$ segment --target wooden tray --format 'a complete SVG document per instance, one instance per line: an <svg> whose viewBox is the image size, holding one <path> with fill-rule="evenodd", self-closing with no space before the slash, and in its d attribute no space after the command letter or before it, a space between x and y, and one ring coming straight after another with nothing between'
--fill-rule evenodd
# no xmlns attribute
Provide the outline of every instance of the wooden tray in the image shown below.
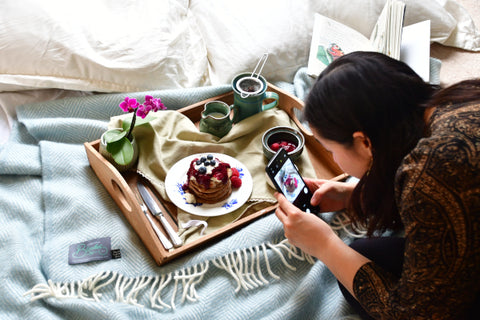
<svg viewBox="0 0 480 320"><path fill-rule="evenodd" d="M227 235L258 218L274 211L277 206L272 206L255 213L243 217L227 226L187 244L169 251L165 250L139 205L137 195L138 193L136 183L139 178L138 174L131 172L120 172L99 153L99 140L84 143L89 163L101 182L105 187L142 241L158 265L162 265L171 260L194 250L198 249L214 240ZM284 110L297 125L305 136L305 147L311 160L318 178L330 179L343 177L342 172L333 160L331 156L302 125L295 116L294 109L303 109L303 102L297 98L268 83L268 90L279 93L279 108ZM233 105L233 91L228 93L208 99L178 110L194 122L197 126L205 103L214 100L220 100ZM158 202L162 209L170 213L165 215L174 228L177 229L175 204L166 201L162 203ZM161 199L155 189L144 180L152 192L156 194L157 198ZM155 219L160 230L164 231L159 222Z"/></svg>

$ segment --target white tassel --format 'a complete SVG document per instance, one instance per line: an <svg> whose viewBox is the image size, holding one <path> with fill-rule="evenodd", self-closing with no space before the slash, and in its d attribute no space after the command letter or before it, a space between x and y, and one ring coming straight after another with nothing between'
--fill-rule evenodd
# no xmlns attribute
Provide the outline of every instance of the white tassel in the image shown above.
<svg viewBox="0 0 480 320"><path fill-rule="evenodd" d="M339 212L334 216L332 221L330 224L331 228L335 231L342 230L349 236L355 238L362 238L366 236L367 232L366 230L359 230L354 228L351 223L349 219L344 212ZM350 231L348 227L350 227Z"/></svg>
<svg viewBox="0 0 480 320"><path fill-rule="evenodd" d="M24 296L28 295L32 295L31 301L52 297L59 299L74 298L79 297L75 293L75 282L62 284L60 283L55 283L51 280L48 280L47 284L38 284L24 294Z"/></svg>
<svg viewBox="0 0 480 320"><path fill-rule="evenodd" d="M254 270L254 259L250 259L252 260L250 264L249 265L248 259L249 255L248 257L247 249L244 248L242 251L244 259L245 271L245 275L250 284L255 288L259 288L259 280L255 277Z"/></svg>
<svg viewBox="0 0 480 320"><path fill-rule="evenodd" d="M144 306L138 303L137 304L137 299L138 293L142 290L150 283L152 277L148 277L142 276L139 280L138 276L137 278L134 286L128 295L126 299L127 303L138 306L142 307Z"/></svg>
<svg viewBox="0 0 480 320"><path fill-rule="evenodd" d="M101 301L99 300L102 295L102 294L97 292L102 288L105 287L111 283L115 280L118 274L117 272L113 272L111 278L107 281L102 284L98 285L95 285L99 282L107 278L110 274L110 272L106 272L103 276L101 274L92 285L92 297L97 301Z"/></svg>
<svg viewBox="0 0 480 320"><path fill-rule="evenodd" d="M288 262L282 250L285 250L289 258L293 257L302 261L307 261L313 264L314 262L310 256L305 254L299 255L294 246L287 247L288 242L284 241L276 245L268 243L268 247L264 244L253 248L249 248L250 254L248 254L247 249L237 250L225 256L213 259L213 265L220 269L224 270L230 274L237 284L234 292L238 292L242 289L247 291L269 283L262 273L261 268L262 254L263 252L263 262L270 276L275 279L281 279L278 275L273 272L268 256L268 249L276 253L284 265L295 272L296 268Z"/></svg>
<svg viewBox="0 0 480 320"><path fill-rule="evenodd" d="M189 268L188 271L184 271L184 276L179 275L175 277L178 279L182 278L183 292L181 300L182 304L186 299L190 301L197 301L198 297L195 286L202 281L204 276L208 270L209 263L208 261L200 265L200 271L198 271L198 265Z"/></svg>
<svg viewBox="0 0 480 320"><path fill-rule="evenodd" d="M90 277L84 280L79 282L78 293L78 297L82 299L91 301L94 300L99 303L101 295L103 294L99 293L98 294L98 290L114 281L116 277L117 273L107 272L103 272L96 275ZM100 282L108 278L108 277L112 277L104 283L99 285ZM91 299L86 292L87 290L91 292Z"/></svg>
<svg viewBox="0 0 480 320"><path fill-rule="evenodd" d="M222 269L228 272L234 279L237 283L237 287L235 290L236 293L239 292L242 286L242 282L241 279L233 269L230 259L228 255L225 255L227 256L217 258L213 260L213 263L217 268ZM225 261L224 263L223 259L224 257Z"/></svg>
<svg viewBox="0 0 480 320"><path fill-rule="evenodd" d="M150 301L152 308L156 308L163 309L163 307L165 307L171 310L171 306L162 301L161 295L162 291L170 282L172 278L172 277L171 273L166 276L165 274L162 275L160 280L159 281L159 276L156 276L155 279L154 283L152 285L150 293ZM159 288L154 291L156 283L160 281L158 287ZM159 305L155 304L157 300L161 304Z"/></svg>
<svg viewBox="0 0 480 320"><path fill-rule="evenodd" d="M55 292L56 294L56 296L54 296L58 299L75 298L76 298L75 291L73 290L72 292L69 288L69 284L67 283L63 284L59 283L57 283Z"/></svg>
<svg viewBox="0 0 480 320"><path fill-rule="evenodd" d="M174 311L176 309L175 304L175 298L177 290L178 284L178 271L175 271L174 282L174 286L172 295L171 300L171 307Z"/></svg>
<svg viewBox="0 0 480 320"><path fill-rule="evenodd" d="M241 284L241 287L245 289L246 290L252 289L253 288L248 282L245 278L245 274L243 271L243 264L241 255L239 250L235 250L237 251L231 253L232 268L235 272L239 279Z"/></svg>
<svg viewBox="0 0 480 320"><path fill-rule="evenodd" d="M190 301L196 301L199 297L196 291L196 285L200 283L203 279L205 274L207 273L209 267L209 263L207 260L205 263L201 265L201 270L198 274L197 271L197 266L194 267L195 275L197 278L195 281L193 277L189 287L190 295L188 296Z"/></svg>
<svg viewBox="0 0 480 320"><path fill-rule="evenodd" d="M24 294L24 296L31 295L31 301L53 297L58 299L77 298L90 301L100 302L102 295L101 290L114 283L114 302L130 304L140 307L145 307L138 300L139 295L149 287L149 297L150 307L156 309L166 308L175 310L178 291L183 290L178 302L182 304L186 301L193 302L198 301L197 287L202 281L209 270L210 262L206 261L193 266L170 273L154 276L145 276L130 278L116 272L102 272L80 281L63 283L55 283L49 279L46 284L38 284ZM314 263L313 258L292 245L286 239L276 244L266 243L254 247L239 249L221 257L213 258L212 263L214 267L227 271L236 283L235 293L238 293L241 289L248 291L270 283L262 272L263 265L271 278L279 280L280 276L273 272L268 254L269 250L275 253L279 258L283 265L293 271L297 270L288 260L295 259ZM164 301L166 287L173 285L169 304Z"/></svg>
<svg viewBox="0 0 480 320"><path fill-rule="evenodd" d="M260 249L257 245L257 247L255 247L256 253L256 259L257 273L260 278L265 285L269 284L269 282L263 275L261 271L260 262Z"/></svg>
<svg viewBox="0 0 480 320"><path fill-rule="evenodd" d="M285 266L293 271L296 271L296 268L288 263L280 250L274 246L269 243L268 244L269 248L270 248L275 252L276 252Z"/></svg>
<svg viewBox="0 0 480 320"><path fill-rule="evenodd" d="M181 286L183 289L182 295L180 301L181 304L184 303L185 299L186 299L187 291L186 289L187 285L186 280L187 282L186 275L186 270L182 268L181 273L182 271L181 275L175 277L176 282L177 281L181 280Z"/></svg>
<svg viewBox="0 0 480 320"><path fill-rule="evenodd" d="M289 239L285 239L283 240L277 244L273 245L274 244L269 244L269 246L272 246L277 247L283 249L288 252L288 257L291 258L293 257L300 261L306 261L311 264L314 264L315 262L312 256L308 254L305 253L296 247L291 244L288 240ZM297 252L298 250L300 253L299 255Z"/></svg>
<svg viewBox="0 0 480 320"><path fill-rule="evenodd" d="M134 280L130 278L125 277L121 274L117 280L115 288L116 300L114 301L119 302L126 303L126 301L124 297L124 293L132 283Z"/></svg>
<svg viewBox="0 0 480 320"><path fill-rule="evenodd" d="M269 259L268 258L267 253L267 249L265 244L263 242L262 245L261 244L263 250L265 261L267 269L267 270L272 277L278 280L281 278L278 275L274 274L270 267Z"/></svg>

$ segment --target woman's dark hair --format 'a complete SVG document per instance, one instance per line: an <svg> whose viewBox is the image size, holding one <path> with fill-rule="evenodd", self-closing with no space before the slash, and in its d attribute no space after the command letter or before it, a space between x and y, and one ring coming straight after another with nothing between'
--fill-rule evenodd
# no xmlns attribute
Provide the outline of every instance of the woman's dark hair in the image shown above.
<svg viewBox="0 0 480 320"><path fill-rule="evenodd" d="M337 142L348 148L353 145L353 132L361 131L371 140L373 159L369 172L362 177L353 192L348 212L354 224L366 226L369 237L376 230L398 229L402 226L394 196L394 181L396 171L404 157L412 150L424 133L425 128L424 117L425 106L438 88L426 83L406 64L379 53L369 52L355 52L343 56L332 62L320 75L308 95L304 110L304 117L308 122L323 138Z"/></svg>
<svg viewBox="0 0 480 320"><path fill-rule="evenodd" d="M471 79L469 80L465 80L458 83L452 85L444 89L435 92L427 105L437 107L446 106L452 104L459 104L467 102L476 101L480 101L480 79Z"/></svg>

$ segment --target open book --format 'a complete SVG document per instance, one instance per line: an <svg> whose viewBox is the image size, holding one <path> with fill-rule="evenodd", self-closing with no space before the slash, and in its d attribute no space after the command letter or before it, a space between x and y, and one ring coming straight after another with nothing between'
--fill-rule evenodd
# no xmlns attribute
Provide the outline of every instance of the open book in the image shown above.
<svg viewBox="0 0 480 320"><path fill-rule="evenodd" d="M308 63L308 74L315 77L332 61L341 55L355 51L374 51L386 54L396 59L400 59L402 32L405 9L405 5L402 1L394 0L387 0L369 39L359 32L343 24L315 12L315 19Z"/></svg>

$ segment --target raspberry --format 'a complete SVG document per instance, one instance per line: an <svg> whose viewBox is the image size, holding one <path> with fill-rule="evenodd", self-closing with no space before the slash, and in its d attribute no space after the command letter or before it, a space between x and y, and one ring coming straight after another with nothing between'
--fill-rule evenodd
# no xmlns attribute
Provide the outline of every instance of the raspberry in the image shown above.
<svg viewBox="0 0 480 320"><path fill-rule="evenodd" d="M277 151L279 150L280 146L280 144L278 143L272 143L270 146L271 149L276 152Z"/></svg>
<svg viewBox="0 0 480 320"><path fill-rule="evenodd" d="M230 180L231 180L232 187L235 188L240 188L242 184L242 180L237 176L232 176Z"/></svg>
<svg viewBox="0 0 480 320"><path fill-rule="evenodd" d="M222 172L216 172L214 175L214 177L220 181L222 181L223 180L225 176L224 175Z"/></svg>
<svg viewBox="0 0 480 320"><path fill-rule="evenodd" d="M285 146L282 147L288 152L291 152L295 150L296 149L296 145L292 143L288 142Z"/></svg>
<svg viewBox="0 0 480 320"><path fill-rule="evenodd" d="M238 177L240 176L239 172L237 168L231 168L232 173L232 177Z"/></svg>
<svg viewBox="0 0 480 320"><path fill-rule="evenodd" d="M281 141L276 142L271 144L270 147L274 152L277 152L281 147L285 149L287 152L291 152L295 150L297 146L295 144L288 141L281 140Z"/></svg>

